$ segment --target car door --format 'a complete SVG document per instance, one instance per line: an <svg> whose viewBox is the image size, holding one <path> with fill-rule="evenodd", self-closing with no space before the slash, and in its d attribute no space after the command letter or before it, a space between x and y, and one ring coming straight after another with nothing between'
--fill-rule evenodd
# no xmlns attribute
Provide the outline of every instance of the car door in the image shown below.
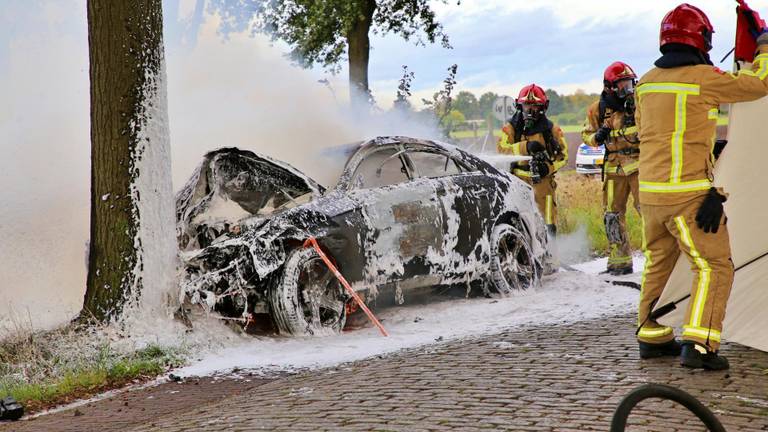
<svg viewBox="0 0 768 432"><path fill-rule="evenodd" d="M352 183L356 189L352 192L360 202L363 216L366 221L365 243L366 267L366 282L379 285L430 273L430 256L441 249L443 243L442 212L438 202L436 184L429 179L416 178L402 146L387 146L367 156L357 167L352 177Z"/></svg>
<svg viewBox="0 0 768 432"><path fill-rule="evenodd" d="M439 183L438 190L439 202L443 216L443 231L447 240L444 244L441 252L444 258L438 263L434 263L435 268L449 278L474 278L473 273L482 269L477 264L487 261L488 249L487 240L489 232L490 200L493 193L493 182L485 174L458 163L449 155L439 150L412 151L408 155L420 176L432 178Z"/></svg>

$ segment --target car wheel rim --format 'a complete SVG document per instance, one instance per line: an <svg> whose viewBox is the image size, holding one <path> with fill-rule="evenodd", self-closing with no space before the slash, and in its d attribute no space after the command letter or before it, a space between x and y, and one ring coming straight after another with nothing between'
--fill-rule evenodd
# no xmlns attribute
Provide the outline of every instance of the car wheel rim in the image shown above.
<svg viewBox="0 0 768 432"><path fill-rule="evenodd" d="M519 290L527 288L532 285L535 278L535 270L533 261L528 248L526 247L522 238L514 233L508 233L499 240L499 251L500 269L505 279L511 288Z"/></svg>
<svg viewBox="0 0 768 432"><path fill-rule="evenodd" d="M342 289L338 281L333 274L319 257L308 259L302 266L299 274L298 287L300 299L300 305L306 321L313 329L326 328L333 329L339 326L344 318L346 300Z"/></svg>

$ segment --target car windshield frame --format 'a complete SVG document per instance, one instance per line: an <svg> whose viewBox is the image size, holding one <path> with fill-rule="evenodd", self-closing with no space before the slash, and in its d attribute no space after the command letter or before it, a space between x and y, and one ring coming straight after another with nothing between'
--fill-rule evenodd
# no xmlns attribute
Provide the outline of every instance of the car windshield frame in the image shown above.
<svg viewBox="0 0 768 432"><path fill-rule="evenodd" d="M382 150L395 148L396 153L403 149L407 150L399 158L404 159L408 172L409 179L403 183L420 178L430 178L419 176L408 154L412 152L431 152L451 158L462 173L452 175L465 175L473 173L486 173L490 167L486 163L470 154L457 149L445 148L442 144L429 141L414 140L416 141L392 141L382 144L368 142L364 143L350 156L336 186L332 189L343 192L363 189L353 186L354 174L362 162L369 156Z"/></svg>
<svg viewBox="0 0 768 432"><path fill-rule="evenodd" d="M416 178L439 178L465 174L468 172L478 171L469 168L464 164L460 162L449 152L441 148L437 147L409 146L407 149L406 156L409 160L409 162L414 169L417 175ZM446 165L449 161L454 164L458 172L444 174L437 176L430 176L422 174L419 164L413 161L411 155L418 153L427 153L441 156L446 158Z"/></svg>
<svg viewBox="0 0 768 432"><path fill-rule="evenodd" d="M366 162L369 158L378 153L389 151L394 151L383 163L389 162L389 158L397 157L405 169L406 180L392 184L392 185L399 184L411 181L415 178L415 171L409 160L406 156L407 151L402 143L392 143L358 150L350 159L345 168L337 188L346 191L369 189L373 189L379 187L390 186L386 185L367 187L358 187L354 185L354 181L355 175L362 164Z"/></svg>

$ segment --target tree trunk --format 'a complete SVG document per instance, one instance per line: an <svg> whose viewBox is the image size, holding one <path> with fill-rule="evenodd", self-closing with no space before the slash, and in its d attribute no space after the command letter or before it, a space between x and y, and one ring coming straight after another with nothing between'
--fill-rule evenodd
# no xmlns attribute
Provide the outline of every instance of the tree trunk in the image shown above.
<svg viewBox="0 0 768 432"><path fill-rule="evenodd" d="M364 108L369 102L369 91L368 71L370 48L369 30L372 24L373 15L376 8L376 0L362 0L361 14L358 20L354 22L352 27L347 35L348 49L349 73L350 97L353 108Z"/></svg>
<svg viewBox="0 0 768 432"><path fill-rule="evenodd" d="M149 164L148 160L162 158L170 151L167 136L167 117L162 29L162 0L87 0L91 95L91 210L89 264L86 291L81 319L104 322L119 317L128 301L136 300L143 287L146 267L156 266L156 258L144 256L143 250L153 247L157 240L145 235L148 229L140 223L145 218L167 221L168 205L153 202L170 192L170 158L167 164ZM153 166L169 170L164 173L151 172ZM150 187L146 186L148 176L155 183Z"/></svg>

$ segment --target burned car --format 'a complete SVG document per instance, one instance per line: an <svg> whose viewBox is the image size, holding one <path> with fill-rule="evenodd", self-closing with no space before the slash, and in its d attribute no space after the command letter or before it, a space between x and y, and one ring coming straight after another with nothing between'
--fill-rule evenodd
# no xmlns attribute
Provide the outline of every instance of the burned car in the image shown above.
<svg viewBox="0 0 768 432"><path fill-rule="evenodd" d="M268 313L280 333L298 335L338 332L342 329L350 309L350 297L314 249L304 243L312 236L353 288L370 300L385 292L391 292L402 302L404 291L423 287L459 285L505 294L537 284L549 257L544 222L536 209L531 188L519 179L452 145L405 137L381 137L355 145L334 188L326 189L291 166L243 149L223 148L210 152L177 197L177 231L184 267L183 291L188 301L223 316L239 318Z"/></svg>

